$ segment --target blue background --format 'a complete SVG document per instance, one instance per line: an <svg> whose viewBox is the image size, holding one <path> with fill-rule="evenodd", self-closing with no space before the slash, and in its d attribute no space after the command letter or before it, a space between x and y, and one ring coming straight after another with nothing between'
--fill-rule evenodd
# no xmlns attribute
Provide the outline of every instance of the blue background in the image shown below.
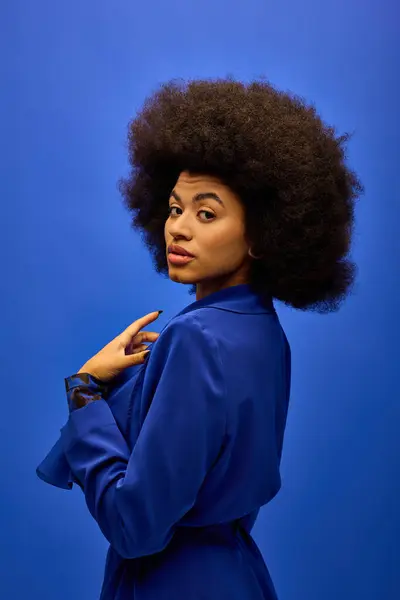
<svg viewBox="0 0 400 600"><path fill-rule="evenodd" d="M127 172L126 129L128 121L158 84L173 77L194 78L232 75L247 81L264 74L280 88L293 90L316 103L323 118L343 131L356 131L347 153L367 191L358 203L353 255L360 268L356 289L339 313L328 315L307 314L276 305L293 349L292 397L282 462L283 490L261 512L253 533L274 579L280 600L395 600L400 596L399 546L400 471L398 357L399 260L398 225L400 216L398 155L399 21L394 2L328 0L324 2L211 0L165 2L12 0L1 3L0 24L1 76L1 315L2 418L0 423L1 513L0 597L9 600L98 599L107 544L87 510L81 490L69 492L47 486L37 478L34 469L54 442L67 417L64 377L73 374L81 365L136 318L153 310L165 309L153 329L158 330L193 298L187 288L156 275L138 235L132 232L115 184Z"/></svg>

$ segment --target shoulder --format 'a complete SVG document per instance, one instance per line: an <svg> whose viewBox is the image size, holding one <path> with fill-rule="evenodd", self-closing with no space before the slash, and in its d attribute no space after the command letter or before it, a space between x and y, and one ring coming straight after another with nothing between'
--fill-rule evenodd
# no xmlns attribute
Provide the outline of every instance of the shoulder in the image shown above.
<svg viewBox="0 0 400 600"><path fill-rule="evenodd" d="M157 341L158 345L171 344L178 344L185 347L192 347L194 343L204 346L216 347L215 337L212 330L207 322L199 315L195 312L191 312L172 318L162 331Z"/></svg>
<svg viewBox="0 0 400 600"><path fill-rule="evenodd" d="M221 352L212 328L209 323L194 312L173 317L161 332L159 337L153 345L151 351L153 363L162 363L164 367L169 363L175 365L179 364L183 368L189 368L193 367L221 372L222 370Z"/></svg>

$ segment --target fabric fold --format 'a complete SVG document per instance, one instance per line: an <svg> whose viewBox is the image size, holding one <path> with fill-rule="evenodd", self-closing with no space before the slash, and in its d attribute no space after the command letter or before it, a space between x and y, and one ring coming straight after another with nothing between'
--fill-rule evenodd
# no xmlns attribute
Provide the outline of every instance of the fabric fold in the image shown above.
<svg viewBox="0 0 400 600"><path fill-rule="evenodd" d="M74 476L65 455L61 435L36 469L37 476L44 482L57 487L68 490L72 489L74 483L80 485ZM135 367L131 367L122 372L116 377L106 386L101 384L101 382L92 376L88 376L85 374L75 374L65 378L65 386L67 394L67 398L68 408L70 413L77 408L74 402L75 396L74 391L78 387L79 383L86 384L88 392L91 389L98 391L101 387L102 396L108 398L115 392L125 383L126 383L135 371Z"/></svg>
<svg viewBox="0 0 400 600"><path fill-rule="evenodd" d="M61 435L44 459L38 466L36 469L37 476L46 483L64 489L71 490L74 483L78 483L75 479L65 456L61 437Z"/></svg>

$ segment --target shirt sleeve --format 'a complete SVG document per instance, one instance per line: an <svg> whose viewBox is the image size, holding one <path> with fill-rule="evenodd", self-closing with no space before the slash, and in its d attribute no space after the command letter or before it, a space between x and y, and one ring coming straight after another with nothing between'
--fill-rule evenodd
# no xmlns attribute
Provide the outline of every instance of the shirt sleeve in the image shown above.
<svg viewBox="0 0 400 600"><path fill-rule="evenodd" d="M146 376L150 378L157 372L157 382L151 402L135 445L131 453L115 421L112 412L103 398L71 412L68 422L61 431L65 456L76 479L80 482L89 510L112 547L124 558L134 558L158 552L165 548L173 536L177 523L193 506L207 473L219 455L225 432L227 406L223 370L216 342L193 315L186 315L186 319L173 322L166 328L153 347L148 360Z"/></svg>
<svg viewBox="0 0 400 600"><path fill-rule="evenodd" d="M88 373L78 373L64 379L67 396L68 408L70 413L89 404L94 401L102 399L106 399L108 391L107 385L99 379Z"/></svg>
<svg viewBox="0 0 400 600"><path fill-rule="evenodd" d="M69 413L88 404L92 401L100 398L95 398L96 393L100 395L102 399L108 399L110 395L114 390L119 388L132 378L133 374L137 367L133 366L124 370L113 379L105 383L86 373L78 373L69 377L65 378L65 383L67 394ZM81 485L74 476L66 459L63 447L61 435L37 467L36 472L37 476L44 482L62 489L71 490L74 484ZM80 399L76 398L79 393Z"/></svg>

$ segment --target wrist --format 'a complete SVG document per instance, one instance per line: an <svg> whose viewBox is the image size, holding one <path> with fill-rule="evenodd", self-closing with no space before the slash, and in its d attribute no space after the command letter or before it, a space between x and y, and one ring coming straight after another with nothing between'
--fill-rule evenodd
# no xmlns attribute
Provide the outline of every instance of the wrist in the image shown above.
<svg viewBox="0 0 400 600"><path fill-rule="evenodd" d="M103 382L87 371L83 367L80 371L70 376L65 378L65 386L67 394L68 404L69 408L71 411L85 406L91 402L98 400L103 399L107 396L107 387L104 382Z"/></svg>

